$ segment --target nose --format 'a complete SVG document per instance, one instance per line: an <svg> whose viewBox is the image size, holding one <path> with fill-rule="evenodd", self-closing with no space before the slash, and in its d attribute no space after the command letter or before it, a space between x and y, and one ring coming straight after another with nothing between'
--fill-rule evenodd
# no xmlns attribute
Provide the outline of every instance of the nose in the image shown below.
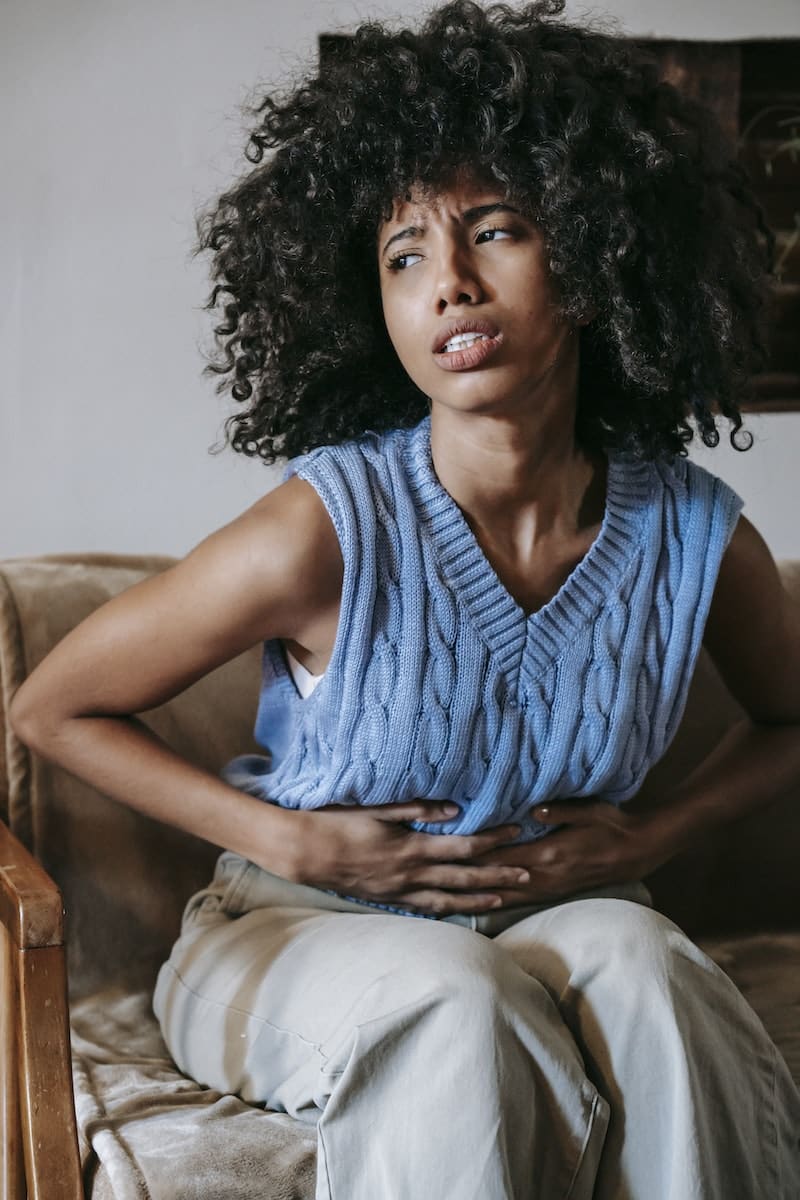
<svg viewBox="0 0 800 1200"><path fill-rule="evenodd" d="M478 304L483 298L484 289L478 272L468 253L455 241L441 248L439 259L436 292L436 305L439 312L443 312L449 307Z"/></svg>

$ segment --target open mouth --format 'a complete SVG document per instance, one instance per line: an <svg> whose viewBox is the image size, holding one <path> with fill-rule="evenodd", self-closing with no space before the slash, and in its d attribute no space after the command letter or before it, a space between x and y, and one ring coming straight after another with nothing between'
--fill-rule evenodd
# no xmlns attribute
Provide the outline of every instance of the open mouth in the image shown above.
<svg viewBox="0 0 800 1200"><path fill-rule="evenodd" d="M441 368L449 370L466 370L480 365L495 353L502 341L502 334L493 334L477 331L467 331L452 335L435 354L435 361Z"/></svg>
<svg viewBox="0 0 800 1200"><path fill-rule="evenodd" d="M455 335L447 341L439 352L442 353L453 353L463 349L467 349L473 345L477 340L490 340L490 335L478 332L469 332Z"/></svg>

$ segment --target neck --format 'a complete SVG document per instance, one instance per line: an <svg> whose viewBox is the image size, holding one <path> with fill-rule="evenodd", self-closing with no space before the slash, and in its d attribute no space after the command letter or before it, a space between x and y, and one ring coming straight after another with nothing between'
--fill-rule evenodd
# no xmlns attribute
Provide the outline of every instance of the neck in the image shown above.
<svg viewBox="0 0 800 1200"><path fill-rule="evenodd" d="M592 483L601 472L602 459L588 457L577 445L575 439L576 386L568 396L552 391L516 411L490 414L461 411L433 404L431 415L431 450L434 468L439 480L473 526L511 535L523 524L531 540L557 527L577 529L596 520L598 505L592 502L584 514Z"/></svg>

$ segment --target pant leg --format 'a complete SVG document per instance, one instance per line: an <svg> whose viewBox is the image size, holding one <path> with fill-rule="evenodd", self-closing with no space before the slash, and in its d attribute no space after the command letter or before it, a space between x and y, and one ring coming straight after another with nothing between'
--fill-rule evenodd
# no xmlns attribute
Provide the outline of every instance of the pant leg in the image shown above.
<svg viewBox="0 0 800 1200"><path fill-rule="evenodd" d="M642 905L614 899L574 900L525 919L495 938L525 971L544 983L583 1054L587 1072L611 1107L610 1121L593 1200L796 1200L800 1195L800 1098L783 1060L759 1020L729 978L666 917Z"/></svg>
<svg viewBox="0 0 800 1200"><path fill-rule="evenodd" d="M159 977L154 1004L168 1045L179 1066L199 1081L317 1124L319 1154L317 1200L590 1200L608 1121L608 1105L585 1074L583 1061L548 992L493 941L460 924L415 919L345 904L340 912L333 897L309 908L307 890L259 873L250 877L256 890L267 884L273 903L248 910L247 872L200 896L189 913L184 931ZM287 901L303 898L305 904L276 903L276 887Z"/></svg>

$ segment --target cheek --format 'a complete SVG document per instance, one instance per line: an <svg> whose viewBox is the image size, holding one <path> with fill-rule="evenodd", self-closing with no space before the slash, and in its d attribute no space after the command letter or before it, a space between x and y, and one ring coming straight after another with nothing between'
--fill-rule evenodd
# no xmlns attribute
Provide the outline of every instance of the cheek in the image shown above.
<svg viewBox="0 0 800 1200"><path fill-rule="evenodd" d="M398 339L401 335L403 324L400 313L400 308L396 296L388 294L386 289L382 286L381 293L382 309L385 327L394 346L398 349Z"/></svg>
<svg viewBox="0 0 800 1200"><path fill-rule="evenodd" d="M543 292L532 297L528 294L524 310L524 322L527 327L528 335L531 346L544 346L560 340L564 333L567 324L558 306L549 294Z"/></svg>
<svg viewBox="0 0 800 1200"><path fill-rule="evenodd" d="M397 356L406 373L412 380L416 384L424 389L427 384L427 370L429 365L426 360L427 356L420 352L419 346L406 327L402 332L398 331L397 336L390 335Z"/></svg>
<svg viewBox="0 0 800 1200"><path fill-rule="evenodd" d="M406 306L394 298L388 303L384 297L383 313L387 332L400 361L407 367L413 364L419 357L419 346L424 343L424 339L414 328L414 306Z"/></svg>

